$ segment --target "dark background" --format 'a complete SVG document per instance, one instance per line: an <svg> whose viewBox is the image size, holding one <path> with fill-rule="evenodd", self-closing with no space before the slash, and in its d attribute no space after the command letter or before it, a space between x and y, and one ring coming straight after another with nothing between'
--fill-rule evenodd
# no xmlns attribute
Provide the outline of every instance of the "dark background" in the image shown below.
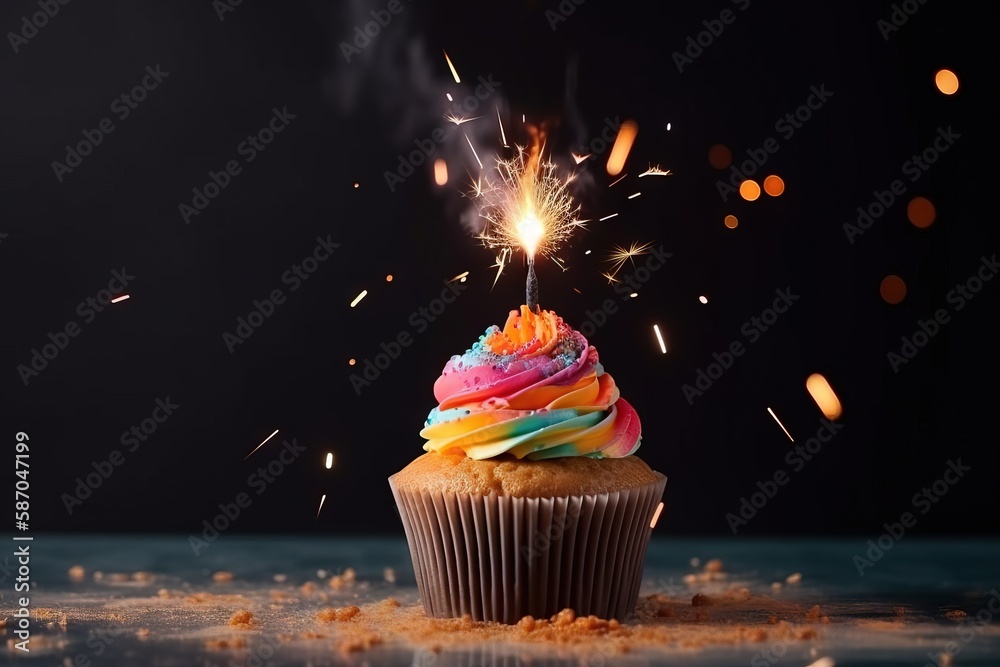
<svg viewBox="0 0 1000 667"><path fill-rule="evenodd" d="M842 429L738 535L855 533L874 537L958 457L973 470L918 522L918 534L997 531L995 283L988 284L912 361L894 373L885 356L945 303L945 294L997 251L991 192L997 78L993 7L929 2L886 40L875 23L892 12L882 3L751 3L745 12L729 2L624 4L588 0L553 30L545 14L558 3L403 3L404 10L349 64L339 47L385 3L244 2L220 19L209 1L69 3L18 52L1 46L0 275L4 290L0 392L6 452L18 430L30 434L32 531L196 531L248 485L248 476L277 456L284 437L308 447L232 524L235 530L402 534L385 479L422 452L418 432L434 402L430 388L445 362L523 301L524 266L518 256L493 288L493 257L463 225L463 184L478 169L461 132L469 130L486 162L497 140L496 105L510 141L526 139L520 118L558 122L549 147L568 170L569 150L598 137L608 116L635 119L640 131L622 182L610 189L602 155L579 168L584 218L621 215L580 232L561 254L569 270L540 260L541 302L577 326L608 297L621 307L591 340L643 422L642 458L669 477L659 534L730 534L725 517L784 463L791 444L765 410L773 408L800 445L817 431L822 416L803 386L809 373L824 373L844 403ZM444 121L447 91L462 100L489 73L503 84L475 122L446 128L450 184L437 188L427 164L391 192L383 175ZM721 141L740 159L770 136L781 143L761 174L780 173L788 189L782 197L721 202L706 151ZM468 270L467 290L359 396L351 386L348 358L371 359L401 331L415 332L408 316L440 295L443 281ZM898 177L903 163L950 125L962 138L852 246L841 227ZM102 312L26 387L16 369L77 315L77 303L97 293L121 266L134 276L129 299ZM186 226L177 207L236 155L236 146L284 106L297 118ZM787 286L801 298L692 406L680 390L721 351ZM109 104L158 64L170 75L60 184L50 165L110 113ZM70 515L60 498L120 446L120 434L151 415L155 399L168 397L181 407ZM633 300L623 302L600 275L612 245L658 242L674 255ZM275 287L289 299L232 355L221 336ZM727 7L738 17L681 74L670 56ZM298 291L289 292L280 275L312 251L318 234L342 245ZM811 86L825 85L834 96L788 141L775 132L774 122L806 101ZM935 202L939 218L928 230L907 223L906 201L919 193ZM878 294L886 274L899 274L909 286L906 301L891 307ZM39 7L22 0L4 3L0 19L5 34ZM958 72L962 88L950 98L934 89L934 73L943 66ZM651 162L673 170L671 177L635 179ZM666 332L670 353L662 356L651 331L655 322ZM441 49L447 50L464 81L452 82ZM243 458L276 428L281 432L248 460ZM735 231L721 224L730 212L741 220ZM336 452L335 468L322 467L326 451ZM369 294L356 308L348 304L364 288Z"/></svg>

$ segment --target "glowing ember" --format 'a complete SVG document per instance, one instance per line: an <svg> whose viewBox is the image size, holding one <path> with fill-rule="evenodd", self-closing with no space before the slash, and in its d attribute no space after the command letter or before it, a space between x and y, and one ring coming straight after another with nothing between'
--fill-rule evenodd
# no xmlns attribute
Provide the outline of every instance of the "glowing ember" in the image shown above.
<svg viewBox="0 0 1000 667"><path fill-rule="evenodd" d="M599 221L605 221L609 219L613 218L619 215L617 212L601 218L600 217Z"/></svg>
<svg viewBox="0 0 1000 667"><path fill-rule="evenodd" d="M276 435L280 431L277 429L261 443L252 451L246 456L244 460L248 459L252 455L264 445L268 441Z"/></svg>
<svg viewBox="0 0 1000 667"><path fill-rule="evenodd" d="M584 254L587 255L591 254L592 251L588 249Z"/></svg>
<svg viewBox="0 0 1000 667"><path fill-rule="evenodd" d="M121 301L126 300L130 298L130 295L125 294L127 295L122 295L111 300L111 303L117 303Z"/></svg>
<svg viewBox="0 0 1000 667"><path fill-rule="evenodd" d="M820 409L827 418L831 420L836 420L842 415L842 406L839 399L825 377L817 373L809 376L806 381L806 386L807 390Z"/></svg>
<svg viewBox="0 0 1000 667"><path fill-rule="evenodd" d="M707 304L708 302L708 300L706 296L699 296L699 301L703 304Z"/></svg>
<svg viewBox="0 0 1000 667"><path fill-rule="evenodd" d="M357 182L354 183L354 187L355 189L359 188L359 183Z"/></svg>
<svg viewBox="0 0 1000 667"><path fill-rule="evenodd" d="M654 324L654 332L660 347L662 353L666 355L667 351L665 342L658 326Z"/></svg>
<svg viewBox="0 0 1000 667"><path fill-rule="evenodd" d="M612 187L623 180L628 174L626 173L611 183L608 187Z"/></svg>
<svg viewBox="0 0 1000 667"><path fill-rule="evenodd" d="M469 271L466 271L460 274L459 274L448 281L449 282L453 282L465 279L469 274Z"/></svg>
<svg viewBox="0 0 1000 667"><path fill-rule="evenodd" d="M650 529L654 528L661 514L665 504L661 501L658 505L651 520L650 525Z"/></svg>
<svg viewBox="0 0 1000 667"><path fill-rule="evenodd" d="M333 452L327 452L325 460L325 465L326 469L332 469L334 462L334 456Z"/></svg>
<svg viewBox="0 0 1000 667"><path fill-rule="evenodd" d="M448 183L448 173L446 161L441 158L434 161L434 174L435 182L439 187Z"/></svg>
<svg viewBox="0 0 1000 667"><path fill-rule="evenodd" d="M633 299L638 297L638 293L636 292L634 292L629 295Z"/></svg>
<svg viewBox="0 0 1000 667"><path fill-rule="evenodd" d="M393 276L392 274L388 274L386 277L386 282L392 282L393 278Z"/></svg>
<svg viewBox="0 0 1000 667"><path fill-rule="evenodd" d="M791 441L794 442L794 440L788 431L778 418L772 409L773 408L767 407L768 414L769 413Z"/></svg>
<svg viewBox="0 0 1000 667"><path fill-rule="evenodd" d="M451 72L456 83L460 83L460 79L458 74L452 62L447 53L443 49L444 56Z"/></svg>
<svg viewBox="0 0 1000 667"><path fill-rule="evenodd" d="M575 164L579 165L590 157L591 157L591 154L581 155L571 152L571 155L575 162Z"/></svg>
<svg viewBox="0 0 1000 667"><path fill-rule="evenodd" d="M326 498L326 494L323 494L317 511L316 518L318 519Z"/></svg>
<svg viewBox="0 0 1000 667"><path fill-rule="evenodd" d="M672 175L672 172L669 170L663 170L658 163L657 165L653 166L652 165L644 172L638 175L639 177L652 176L663 176Z"/></svg>
<svg viewBox="0 0 1000 667"><path fill-rule="evenodd" d="M352 358L348 362L350 366L354 366L356 363L356 359Z"/></svg>
<svg viewBox="0 0 1000 667"><path fill-rule="evenodd" d="M607 171L609 175L614 176L620 173L623 168L635 139L638 130L638 126L634 121L626 120L620 127L618 133L607 162Z"/></svg>
<svg viewBox="0 0 1000 667"><path fill-rule="evenodd" d="M446 93L446 96L449 102L453 101L453 98L451 94L450 93Z"/></svg>
<svg viewBox="0 0 1000 667"><path fill-rule="evenodd" d="M355 307L367 294L367 289L361 291L361 293L351 302L350 307Z"/></svg>

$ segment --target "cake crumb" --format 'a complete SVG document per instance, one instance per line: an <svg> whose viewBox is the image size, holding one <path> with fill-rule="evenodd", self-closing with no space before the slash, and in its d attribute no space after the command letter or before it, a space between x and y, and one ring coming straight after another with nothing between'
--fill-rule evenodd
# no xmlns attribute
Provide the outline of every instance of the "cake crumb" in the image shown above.
<svg viewBox="0 0 1000 667"><path fill-rule="evenodd" d="M793 573L786 578L786 584L793 585L801 583L802 579L802 573Z"/></svg>
<svg viewBox="0 0 1000 667"><path fill-rule="evenodd" d="M385 581L390 584L396 584L396 574L394 569L390 567L385 567L383 575Z"/></svg>
<svg viewBox="0 0 1000 667"><path fill-rule="evenodd" d="M213 582L218 583L228 583L234 580L234 576L232 573L227 571L216 571L212 576Z"/></svg>
<svg viewBox="0 0 1000 667"><path fill-rule="evenodd" d="M327 623L348 621L356 616L360 613L359 607L351 605L341 608L327 608L320 611L317 615L317 620Z"/></svg>
<svg viewBox="0 0 1000 667"><path fill-rule="evenodd" d="M230 626L242 629L248 629L254 626L253 615L249 610L239 610L229 619L228 624Z"/></svg>
<svg viewBox="0 0 1000 667"><path fill-rule="evenodd" d="M141 640L147 640L151 634L151 630L148 628L139 628L136 633L137 638Z"/></svg>
<svg viewBox="0 0 1000 667"><path fill-rule="evenodd" d="M80 565L74 565L68 569L68 575L71 581L76 582L80 582L84 580L86 576L86 571L84 567Z"/></svg>
<svg viewBox="0 0 1000 667"><path fill-rule="evenodd" d="M821 611L819 605L815 605L808 610L805 616L805 620L815 621L819 620L821 616Z"/></svg>

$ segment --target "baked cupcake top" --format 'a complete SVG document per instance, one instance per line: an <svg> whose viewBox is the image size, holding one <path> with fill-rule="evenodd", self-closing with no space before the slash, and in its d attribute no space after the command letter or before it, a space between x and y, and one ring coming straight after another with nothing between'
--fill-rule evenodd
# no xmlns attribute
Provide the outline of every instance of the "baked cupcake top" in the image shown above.
<svg viewBox="0 0 1000 667"><path fill-rule="evenodd" d="M552 458L527 465L507 456L485 460L475 460L459 452L455 454L426 453L410 463L393 478L397 488L406 491L423 491L487 496L491 494L521 498L542 498L593 495L639 487L654 483L662 477L636 456L601 461L585 456Z"/></svg>
<svg viewBox="0 0 1000 667"><path fill-rule="evenodd" d="M533 312L524 305L518 310L511 310L504 327L491 326L465 354L452 356L434 385L434 394L440 405L431 410L420 435L427 440L423 448L429 452L458 455L477 460L503 456L534 460L568 457L619 458L630 456L641 443L641 425L635 410L621 397L612 377L601 366L596 348L552 311Z"/></svg>

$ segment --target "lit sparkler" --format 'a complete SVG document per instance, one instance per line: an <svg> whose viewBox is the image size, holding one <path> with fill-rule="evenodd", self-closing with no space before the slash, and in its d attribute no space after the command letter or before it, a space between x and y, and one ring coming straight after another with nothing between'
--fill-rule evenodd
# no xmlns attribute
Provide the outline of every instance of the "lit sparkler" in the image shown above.
<svg viewBox="0 0 1000 667"><path fill-rule="evenodd" d="M494 284L515 250L522 249L528 262L526 301L530 309L537 310L537 280L534 269L534 261L538 254L557 261L554 254L578 227L584 226L584 221L579 219L580 206L575 202L568 188L574 177L560 177L556 164L541 157L542 150L536 142L530 149L517 145L514 157L510 159L497 158L495 170L485 174L473 197L481 215L487 223L479 238L486 247L498 251L495 265L498 269Z"/></svg>

